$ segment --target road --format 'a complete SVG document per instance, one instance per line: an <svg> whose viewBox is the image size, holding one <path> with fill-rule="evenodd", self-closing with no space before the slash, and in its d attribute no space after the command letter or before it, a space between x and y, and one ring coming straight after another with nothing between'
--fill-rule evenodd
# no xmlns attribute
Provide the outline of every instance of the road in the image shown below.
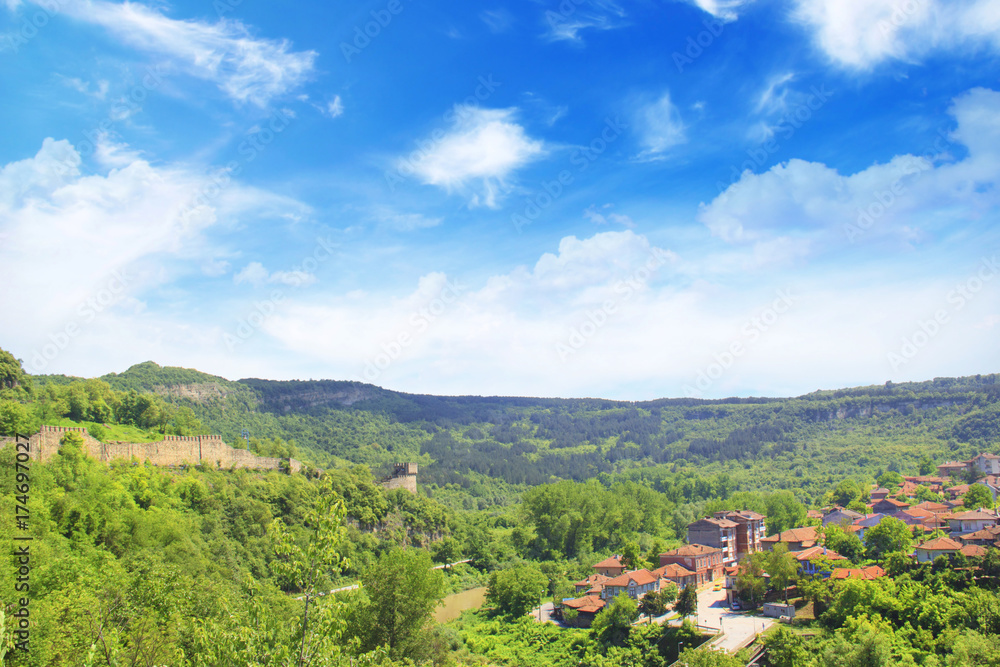
<svg viewBox="0 0 1000 667"><path fill-rule="evenodd" d="M722 636L713 641L711 645L729 652L733 652L744 646L754 636L775 623L773 619L747 615L747 612L732 612L726 602L726 589L716 591L709 589L699 592L698 619L699 625L722 630Z"/></svg>

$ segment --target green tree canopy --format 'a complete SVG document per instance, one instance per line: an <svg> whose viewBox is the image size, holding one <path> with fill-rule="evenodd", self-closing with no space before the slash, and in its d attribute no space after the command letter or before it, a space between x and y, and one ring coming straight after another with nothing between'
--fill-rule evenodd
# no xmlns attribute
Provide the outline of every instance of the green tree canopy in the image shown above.
<svg viewBox="0 0 1000 667"><path fill-rule="evenodd" d="M539 603L546 590L547 578L535 564L527 564L491 573L486 596L486 600L498 613L516 618L526 614Z"/></svg>
<svg viewBox="0 0 1000 667"><path fill-rule="evenodd" d="M875 559L883 559L888 553L899 552L908 552L912 544L912 535L908 526L900 520L893 517L886 517L877 525L867 530L865 535L866 551L869 557Z"/></svg>
<svg viewBox="0 0 1000 667"><path fill-rule="evenodd" d="M976 483L971 485L966 493L963 497L963 505L968 510L973 510L981 508L992 508L994 504L992 493L985 485Z"/></svg>

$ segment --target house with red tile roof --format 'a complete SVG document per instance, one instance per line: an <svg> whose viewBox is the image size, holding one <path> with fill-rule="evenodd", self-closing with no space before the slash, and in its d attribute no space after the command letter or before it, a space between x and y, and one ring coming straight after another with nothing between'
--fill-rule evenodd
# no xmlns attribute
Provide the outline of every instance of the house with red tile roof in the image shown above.
<svg viewBox="0 0 1000 667"><path fill-rule="evenodd" d="M958 536L957 539L967 545L971 544L975 545L988 546L992 545L998 540L1000 540L1000 526L994 526L978 531Z"/></svg>
<svg viewBox="0 0 1000 667"><path fill-rule="evenodd" d="M690 585L698 586L697 572L688 569L677 563L669 563L653 570L653 574L657 575L661 580L673 583L680 589ZM661 588L663 584L661 581Z"/></svg>
<svg viewBox="0 0 1000 667"><path fill-rule="evenodd" d="M950 557L959 552L963 545L950 538L942 537L925 542L915 548L917 562L922 563L929 562L942 555Z"/></svg>
<svg viewBox="0 0 1000 667"><path fill-rule="evenodd" d="M968 558L981 558L987 554L987 548L980 545L973 545L967 544L960 549L960 553L961 553Z"/></svg>
<svg viewBox="0 0 1000 667"><path fill-rule="evenodd" d="M607 581L611 577L601 574L595 574L589 576L585 579L574 584L577 594L592 595L600 595L603 582Z"/></svg>
<svg viewBox="0 0 1000 667"><path fill-rule="evenodd" d="M723 552L719 548L698 544L689 544L673 550L660 554L659 561L661 567L671 563L682 565L687 569L696 573L696 585L698 586L716 579L722 576L723 568Z"/></svg>
<svg viewBox="0 0 1000 667"><path fill-rule="evenodd" d="M786 543L790 551L799 551L816 545L819 541L818 532L816 527L802 527L787 530L781 533L764 538L762 542L765 551L771 551L777 543Z"/></svg>
<svg viewBox="0 0 1000 667"><path fill-rule="evenodd" d="M588 627L592 623L595 616L606 607L605 601L598 596L589 595L582 597L569 600L565 600L560 604L564 609L568 609L576 611L578 615L574 625Z"/></svg>
<svg viewBox="0 0 1000 667"><path fill-rule="evenodd" d="M1000 475L1000 456L987 453L981 453L974 457L968 462L970 469L975 469L986 475Z"/></svg>
<svg viewBox="0 0 1000 667"><path fill-rule="evenodd" d="M602 582L601 598L607 602L622 593L626 593L633 599L638 599L649 592L658 592L661 578L647 569L642 569L628 572Z"/></svg>
<svg viewBox="0 0 1000 667"><path fill-rule="evenodd" d="M876 513L888 514L910 508L910 504L906 502L887 497L872 504L871 507L873 512Z"/></svg>
<svg viewBox="0 0 1000 667"><path fill-rule="evenodd" d="M921 509L937 514L951 513L951 507L940 503L929 501L924 501L913 506L913 509Z"/></svg>
<svg viewBox="0 0 1000 667"><path fill-rule="evenodd" d="M890 496L891 492L888 488L881 487L874 490L870 493L870 497L873 502L881 500L886 498Z"/></svg>
<svg viewBox="0 0 1000 667"><path fill-rule="evenodd" d="M954 514L948 519L951 531L953 535L957 535L979 531L1000 524L1000 519L995 512L989 512L981 510L972 510Z"/></svg>
<svg viewBox="0 0 1000 667"><path fill-rule="evenodd" d="M863 518L865 515L850 509L840 507L836 507L822 517L822 525L836 524L839 525L847 525L851 524L858 519Z"/></svg>
<svg viewBox="0 0 1000 667"><path fill-rule="evenodd" d="M800 551L792 552L792 556L799 562L799 572L803 574L813 575L823 571L818 567L817 563L824 559L834 562L839 561L847 561L848 559L834 551L818 545Z"/></svg>
<svg viewBox="0 0 1000 667"><path fill-rule="evenodd" d="M970 485L968 484L963 484L959 485L953 486L945 490L951 500L956 500L960 499L968 492Z"/></svg>
<svg viewBox="0 0 1000 667"><path fill-rule="evenodd" d="M618 576L624 572L625 568L621 561L621 556L615 555L604 560L592 566L598 572L596 573L610 577Z"/></svg>
<svg viewBox="0 0 1000 667"><path fill-rule="evenodd" d="M967 462L950 461L936 466L938 475L946 478L952 475L956 475L964 473L968 469Z"/></svg>

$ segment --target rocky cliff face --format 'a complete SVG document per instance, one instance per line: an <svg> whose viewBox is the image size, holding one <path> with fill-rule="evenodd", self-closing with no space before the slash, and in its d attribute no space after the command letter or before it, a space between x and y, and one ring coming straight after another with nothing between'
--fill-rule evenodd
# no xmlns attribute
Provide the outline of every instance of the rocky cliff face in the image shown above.
<svg viewBox="0 0 1000 667"><path fill-rule="evenodd" d="M185 399L201 403L205 403L215 400L219 400L223 399L227 396L228 392L216 383L200 383L196 384L186 384L167 386L159 386L155 388L156 393L167 397Z"/></svg>
<svg viewBox="0 0 1000 667"><path fill-rule="evenodd" d="M268 407L288 412L294 409L299 409L332 405L349 406L353 404L373 397L372 392L364 387L352 386L341 388L314 387L293 388L276 395L270 395L261 402Z"/></svg>

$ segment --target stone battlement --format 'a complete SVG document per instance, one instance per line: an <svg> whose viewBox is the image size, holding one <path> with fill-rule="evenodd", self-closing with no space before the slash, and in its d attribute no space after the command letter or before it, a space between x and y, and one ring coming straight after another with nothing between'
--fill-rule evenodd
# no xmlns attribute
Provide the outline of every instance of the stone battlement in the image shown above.
<svg viewBox="0 0 1000 667"><path fill-rule="evenodd" d="M384 479L379 483L382 487L390 490L400 488L405 489L416 495L417 491L416 481L418 467L416 463L396 463L394 466L394 473L389 477Z"/></svg>
<svg viewBox="0 0 1000 667"><path fill-rule="evenodd" d="M268 470L279 470L285 461L291 472L300 472L304 464L294 459L282 459L258 456L246 450L235 449L225 444L220 435L180 436L165 436L163 441L140 443L116 441L103 443L95 439L82 427L43 426L38 432L30 437L30 457L37 461L47 462L58 452L60 439L68 432L79 432L84 442L84 448L89 456L105 463L118 459L136 459L159 466L170 467L201 464L223 468L244 468ZM0 438L0 447L12 442L14 438Z"/></svg>

